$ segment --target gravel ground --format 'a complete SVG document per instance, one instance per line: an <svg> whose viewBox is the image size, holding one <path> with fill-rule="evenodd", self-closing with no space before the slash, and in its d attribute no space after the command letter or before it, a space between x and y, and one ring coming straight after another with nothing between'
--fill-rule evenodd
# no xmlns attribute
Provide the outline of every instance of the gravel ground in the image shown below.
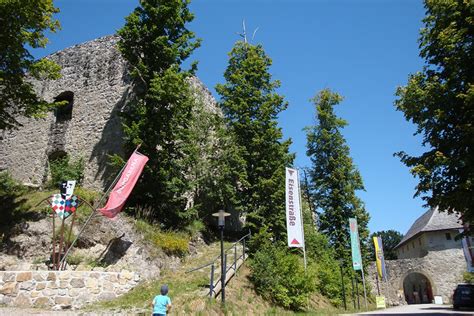
<svg viewBox="0 0 474 316"><path fill-rule="evenodd" d="M451 305L420 304L419 304L415 304L411 305L406 305L388 308L384 310L380 310L359 314L370 314L374 315L390 314L394 315L413 314L440 315L474 315L474 309L469 309L453 310Z"/></svg>

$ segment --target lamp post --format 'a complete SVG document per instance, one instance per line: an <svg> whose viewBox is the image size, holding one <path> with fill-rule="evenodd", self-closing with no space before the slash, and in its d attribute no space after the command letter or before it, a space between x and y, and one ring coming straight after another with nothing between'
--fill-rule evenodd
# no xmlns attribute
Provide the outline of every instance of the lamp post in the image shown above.
<svg viewBox="0 0 474 316"><path fill-rule="evenodd" d="M218 211L220 212L214 213L212 214L213 216L218 217L218 225L220 232L221 255L221 297L222 303L224 306L225 302L225 287L226 271L226 267L224 251L224 244L223 239L224 235L225 217L229 216L231 214L225 212L222 209Z"/></svg>
<svg viewBox="0 0 474 316"><path fill-rule="evenodd" d="M343 297L344 309L347 310L346 302L345 291L343 275L343 259L340 259L339 261L341 276L342 294Z"/></svg>

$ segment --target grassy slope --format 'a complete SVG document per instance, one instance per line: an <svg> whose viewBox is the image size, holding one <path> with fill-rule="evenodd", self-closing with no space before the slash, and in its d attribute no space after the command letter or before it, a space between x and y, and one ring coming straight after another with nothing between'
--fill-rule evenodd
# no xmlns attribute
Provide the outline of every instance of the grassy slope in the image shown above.
<svg viewBox="0 0 474 316"><path fill-rule="evenodd" d="M201 295L208 287L210 267L187 274L185 271L208 262L219 254L219 242L200 248L198 256L185 258L181 268L177 271L163 271L160 280L153 280L140 285L128 293L117 299L85 308L90 311L94 310L108 313L112 310L127 310L148 314L151 310L150 303L153 297L158 293L162 284L168 284L170 288L170 293L173 303L172 315L287 315L295 313L274 306L256 293L248 278L250 272L245 263L236 276L230 281L226 288L226 308L221 308L220 297L212 300ZM51 212L49 208L45 202L39 207L35 207L41 200L57 192L56 190L38 192L31 191L21 196L25 203L20 212ZM332 315L345 312L331 306L327 299L317 294L310 298L308 311L304 314L311 315ZM80 188L76 188L75 194L84 198L91 204L98 193ZM81 221L91 213L87 207L83 207L78 214ZM146 235L142 227L138 224L137 229ZM227 249L231 244L226 244Z"/></svg>
<svg viewBox="0 0 474 316"><path fill-rule="evenodd" d="M164 271L160 280L154 280L140 285L128 293L112 301L104 302L99 305L91 306L86 309L110 313L120 310L128 310L132 313L143 313L148 314L151 310L150 304L153 298L159 291L162 284L168 284L170 289L169 293L173 304L171 315L289 315L294 313L274 306L256 293L248 278L250 271L245 263L236 276L226 286L226 307L221 309L220 298L210 300L207 296L203 298L202 294L208 287L210 267L190 273L185 273L185 271L208 262L211 258L215 258L219 252L219 242L201 248L198 256L185 259L181 268L176 271ZM326 298L319 295L314 295L309 302L310 307L305 314L310 315L332 315L344 312L333 308Z"/></svg>

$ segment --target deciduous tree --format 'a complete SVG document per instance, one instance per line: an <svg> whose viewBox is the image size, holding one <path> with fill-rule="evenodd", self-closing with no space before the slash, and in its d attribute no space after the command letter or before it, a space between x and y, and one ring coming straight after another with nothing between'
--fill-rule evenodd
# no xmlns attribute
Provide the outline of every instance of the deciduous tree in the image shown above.
<svg viewBox="0 0 474 316"><path fill-rule="evenodd" d="M371 260L375 260L375 249L372 240L373 236L381 237L384 253L384 258L387 260L397 260L397 254L394 249L400 242L403 238L403 234L397 231L393 230L388 230L386 231L380 231L372 233L370 237L371 241L371 255L370 253Z"/></svg>
<svg viewBox="0 0 474 316"><path fill-rule="evenodd" d="M19 125L18 117L22 115L32 117L42 116L52 105L38 98L31 83L27 81L27 76L37 79L57 79L59 75L59 66L53 62L47 59L36 60L30 53L30 49L45 47L48 41L45 35L46 31L54 32L59 29L59 22L52 16L59 11L53 4L53 0L0 0L0 130L15 128Z"/></svg>
<svg viewBox="0 0 474 316"><path fill-rule="evenodd" d="M412 156L402 151L397 154L405 165L411 168L411 173L419 179L415 196L422 196L429 206L438 207L444 211L461 213L465 222L472 222L474 218L474 65L474 5L473 1L451 0L439 1L425 0L426 16L423 21L424 25L420 35L420 56L425 59L426 65L421 71L410 75L406 86L398 88L396 93L399 98L395 103L396 108L404 114L405 118L417 125L417 134L421 134L423 138L422 144L426 147L426 151L419 156Z"/></svg>

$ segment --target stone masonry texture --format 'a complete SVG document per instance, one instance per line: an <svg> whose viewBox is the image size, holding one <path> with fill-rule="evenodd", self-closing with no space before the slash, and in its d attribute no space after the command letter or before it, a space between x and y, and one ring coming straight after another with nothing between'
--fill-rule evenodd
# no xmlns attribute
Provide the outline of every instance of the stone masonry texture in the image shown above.
<svg viewBox="0 0 474 316"><path fill-rule="evenodd" d="M89 304L99 301L110 300L127 292L137 285L140 280L139 274L122 269L121 272L72 271L0 271L0 305L22 307L34 307L58 309L76 309Z"/></svg>
<svg viewBox="0 0 474 316"><path fill-rule="evenodd" d="M386 260L386 267L388 278L388 282L379 282L381 295L385 295L387 305L403 305L407 304L403 291L403 283L405 279L409 274L414 272L423 274L429 281L432 287L433 295L438 296L442 296L443 302L446 304L451 302L453 292L457 284L462 282L462 276L466 269L466 263L462 249L455 248L438 251L431 251L425 257L418 258L391 260ZM372 293L375 297L377 293L377 288L375 275L376 271L375 262L369 266L367 279L371 285Z"/></svg>
<svg viewBox="0 0 474 316"><path fill-rule="evenodd" d="M61 78L57 80L35 81L33 83L40 98L50 102L65 94L73 97L72 118L68 120L58 120L54 112L49 112L43 119L19 118L20 122L23 126L16 130L6 131L0 135L0 170L8 170L13 177L30 186L41 187L48 179L48 158L58 152L66 152L73 160L83 157L85 164L83 186L96 189L102 189L110 183L114 174L108 164L109 155L114 154L125 155L122 151L122 130L119 116L131 92L131 87L127 64L116 47L118 36L106 36L101 38L71 47L55 53L47 57L61 65ZM208 110L217 111L214 98L197 78L190 78L190 84L200 96Z"/></svg>

